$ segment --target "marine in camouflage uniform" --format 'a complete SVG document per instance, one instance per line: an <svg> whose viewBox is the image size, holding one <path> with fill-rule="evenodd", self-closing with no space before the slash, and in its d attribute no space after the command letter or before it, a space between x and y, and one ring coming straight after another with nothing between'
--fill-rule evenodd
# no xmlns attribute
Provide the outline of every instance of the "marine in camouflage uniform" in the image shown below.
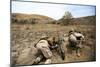
<svg viewBox="0 0 100 67"><path fill-rule="evenodd" d="M84 37L82 33L81 32L77 32L77 31L72 30L70 31L69 32L69 39L68 37L69 45L70 47L76 50L77 56L80 56L80 50L78 50L82 48L82 42L84 41Z"/></svg>
<svg viewBox="0 0 100 67"><path fill-rule="evenodd" d="M44 56L46 59L45 64L50 64L51 62L52 53L49 47L50 47L50 46L47 40L48 37L46 36L42 36L41 38L36 45L36 47L41 54L42 55L38 55L38 57L36 59L35 63L39 63L43 58Z"/></svg>

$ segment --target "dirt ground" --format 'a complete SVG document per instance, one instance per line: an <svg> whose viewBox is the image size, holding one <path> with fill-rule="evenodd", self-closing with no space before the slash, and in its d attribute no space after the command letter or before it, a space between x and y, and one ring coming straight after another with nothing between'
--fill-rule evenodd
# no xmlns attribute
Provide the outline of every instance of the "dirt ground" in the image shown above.
<svg viewBox="0 0 100 67"><path fill-rule="evenodd" d="M84 44L84 48L81 49L81 55L80 57L76 56L75 51L72 51L72 54L71 51L66 48L67 43L65 43L63 44L63 48L65 51L65 60L62 60L60 56L61 55L58 55L56 51L53 50L52 52L53 52L52 62L53 64L56 63L67 63L72 62L87 61L95 61L95 55L96 43L96 39L95 35L96 37L95 32L96 34L95 26L93 25L72 25L64 26L53 24L32 24L34 25L30 24L12 24L11 27L11 58L12 58L11 62L14 64L22 65L17 63L15 62L17 62L20 55L23 50L31 47L32 49L32 46L34 50L34 45L39 39L40 39L41 35L46 34L49 36L54 35L56 35L57 31L59 32L59 35L68 34L69 30L73 28L77 30L82 32L85 37L86 42ZM32 60L34 60L36 59L34 58L33 57L31 61L30 61L28 61L32 63L29 63L31 65L33 63ZM24 63L21 64L23 65L25 64L26 66L27 64L28 66L28 62ZM43 61L39 64L43 64L45 62ZM21 62L25 61L25 59L21 61ZM33 51L33 52L34 53L36 51ZM22 58L24 56L23 54Z"/></svg>

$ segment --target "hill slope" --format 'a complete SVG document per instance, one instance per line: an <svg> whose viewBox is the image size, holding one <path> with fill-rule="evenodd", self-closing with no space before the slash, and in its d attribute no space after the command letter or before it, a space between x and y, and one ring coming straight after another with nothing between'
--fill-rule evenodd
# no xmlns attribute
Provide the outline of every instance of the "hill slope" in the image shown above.
<svg viewBox="0 0 100 67"><path fill-rule="evenodd" d="M55 20L51 18L46 16L35 14L26 14L16 13L12 13L12 23L48 23L52 21L53 21Z"/></svg>
<svg viewBox="0 0 100 67"><path fill-rule="evenodd" d="M88 16L84 17L76 18L72 19L73 24L74 23L80 24L84 24L89 25L87 24L92 25L90 24L95 25L96 23L96 16Z"/></svg>
<svg viewBox="0 0 100 67"><path fill-rule="evenodd" d="M93 16L89 16L76 18L73 18L69 20L63 18L58 21L60 24L67 25L95 25L96 23L96 16L95 15Z"/></svg>

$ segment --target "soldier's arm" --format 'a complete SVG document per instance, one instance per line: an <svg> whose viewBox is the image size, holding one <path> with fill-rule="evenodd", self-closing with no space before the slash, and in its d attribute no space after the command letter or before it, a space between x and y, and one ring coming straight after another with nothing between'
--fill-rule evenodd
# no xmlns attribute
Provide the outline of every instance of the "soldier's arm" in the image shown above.
<svg viewBox="0 0 100 67"><path fill-rule="evenodd" d="M58 47L58 45L56 44L52 46L49 48L54 49Z"/></svg>
<svg viewBox="0 0 100 67"><path fill-rule="evenodd" d="M53 42L48 41L49 47L50 49L54 49L58 47L58 44L54 44Z"/></svg>

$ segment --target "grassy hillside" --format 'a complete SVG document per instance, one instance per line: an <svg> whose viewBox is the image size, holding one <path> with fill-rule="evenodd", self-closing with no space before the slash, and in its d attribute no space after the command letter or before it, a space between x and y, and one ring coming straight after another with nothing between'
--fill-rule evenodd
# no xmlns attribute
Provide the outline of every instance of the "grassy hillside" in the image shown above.
<svg viewBox="0 0 100 67"><path fill-rule="evenodd" d="M82 49L81 56L79 57L76 56L75 52L71 53L66 47L66 44L67 46L68 42L66 42L62 45L63 49L65 52L65 60L62 60L59 54L58 55L56 51L51 51L53 52L52 63L64 63L71 62L86 61L94 61L95 59L95 44L96 46L95 33L96 33L95 26L93 25L73 25L65 26L50 24L26 24L22 25L16 24L12 24L11 27L11 48L12 46L11 51L11 56L13 60L12 61L13 64L24 65L32 65L30 64L34 63L36 56L35 57L35 52L36 52L34 47L35 43L37 43L40 38L43 34L47 34L49 36L55 36L57 35L57 31L62 37L63 34L67 34L68 35L69 30L73 28L78 30L82 32L84 34L86 41L84 45L84 48ZM43 62L42 60L40 64L44 64L44 60ZM30 51L29 52L29 49L33 49ZM31 51L31 53L34 52L32 53L34 54L30 54ZM20 63L17 63L18 62Z"/></svg>
<svg viewBox="0 0 100 67"><path fill-rule="evenodd" d="M28 23L34 23L32 24L37 23L48 23L52 21L53 21L55 20L51 18L46 16L35 14L24 14L16 13L12 13L12 23L23 23L21 24L25 23L23 24Z"/></svg>
<svg viewBox="0 0 100 67"><path fill-rule="evenodd" d="M44 23L49 23L53 24L51 23L55 24L58 23L62 25L95 25L96 24L95 19L96 21L96 16L89 16L77 18L73 18L68 21L68 20L62 18L62 19L56 21L52 18L46 16L35 14L23 14L17 13L13 13L12 16L12 23L25 24L27 23L28 24L43 23L46 24Z"/></svg>
<svg viewBox="0 0 100 67"><path fill-rule="evenodd" d="M96 23L96 16L86 16L86 17L74 18L73 18L71 22L77 24L81 24L84 25L82 24L89 25L95 25Z"/></svg>
<svg viewBox="0 0 100 67"><path fill-rule="evenodd" d="M74 18L68 19L63 19L63 18L59 20L58 21L59 24L64 25L96 25L96 16L87 16L85 17Z"/></svg>

